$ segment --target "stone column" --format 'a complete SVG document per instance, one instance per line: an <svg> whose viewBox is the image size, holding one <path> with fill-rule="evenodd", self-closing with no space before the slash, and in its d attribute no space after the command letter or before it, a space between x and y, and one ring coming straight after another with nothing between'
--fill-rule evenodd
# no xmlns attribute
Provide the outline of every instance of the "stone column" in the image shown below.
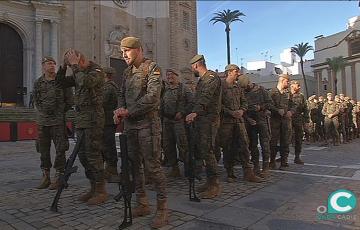
<svg viewBox="0 0 360 230"><path fill-rule="evenodd" d="M355 70L356 66L355 67L356 63L356 62L352 62L354 63L351 63L351 76L352 92L352 98L356 100L357 96L356 79L356 68Z"/></svg>
<svg viewBox="0 0 360 230"><path fill-rule="evenodd" d="M38 78L42 73L41 62L42 57L43 53L42 46L42 25L43 19L41 18L36 18L35 23L35 58L34 62L35 64L35 74L34 79Z"/></svg>
<svg viewBox="0 0 360 230"><path fill-rule="evenodd" d="M58 64L58 22L56 20L52 20L51 23L51 55L55 60Z"/></svg>

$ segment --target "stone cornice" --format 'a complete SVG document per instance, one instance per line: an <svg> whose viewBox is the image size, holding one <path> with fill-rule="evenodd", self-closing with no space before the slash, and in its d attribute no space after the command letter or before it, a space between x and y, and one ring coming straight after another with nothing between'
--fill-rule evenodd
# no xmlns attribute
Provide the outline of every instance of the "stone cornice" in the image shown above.
<svg viewBox="0 0 360 230"><path fill-rule="evenodd" d="M353 62L360 62L360 58L360 54L357 54L349 57L345 57L343 58L347 61L348 61L350 62L345 65L349 65ZM327 63L325 62L321 62L323 63L320 63L312 65L310 66L314 68L324 66L322 65L327 65ZM359 59L359 60L355 60L358 59Z"/></svg>

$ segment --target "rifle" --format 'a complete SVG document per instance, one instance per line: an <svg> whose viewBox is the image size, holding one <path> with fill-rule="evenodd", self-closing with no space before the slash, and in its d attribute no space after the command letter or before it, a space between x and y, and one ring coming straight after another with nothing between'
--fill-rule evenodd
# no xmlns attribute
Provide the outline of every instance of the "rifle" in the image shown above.
<svg viewBox="0 0 360 230"><path fill-rule="evenodd" d="M78 168L77 166L73 166L80 148L80 147L84 141L83 139L84 134L82 133L81 132L77 140L74 148L71 155L69 157L66 162L65 167L64 174L59 175L59 187L52 203L50 210L56 212L58 212L58 204L62 191L68 187L68 183L66 182L70 179L71 174L76 172Z"/></svg>
<svg viewBox="0 0 360 230"><path fill-rule="evenodd" d="M132 195L135 191L134 171L133 164L131 160L128 155L127 142L127 136L124 134L120 134L119 137L120 143L120 147L121 167L121 180L119 184L119 193L114 198L118 203L123 197L124 201L124 216L123 221L119 227L119 229L123 229L128 227L132 225L132 220L131 201Z"/></svg>
<svg viewBox="0 0 360 230"><path fill-rule="evenodd" d="M189 181L189 200L195 202L200 202L200 199L196 196L195 187L195 178L199 180L201 180L200 176L196 175L195 170L195 159L194 154L195 150L195 146L193 142L195 139L194 131L194 127L193 124L186 124L185 129L186 127L186 137L187 135L189 153L188 160L184 162L185 168L185 176L187 176Z"/></svg>

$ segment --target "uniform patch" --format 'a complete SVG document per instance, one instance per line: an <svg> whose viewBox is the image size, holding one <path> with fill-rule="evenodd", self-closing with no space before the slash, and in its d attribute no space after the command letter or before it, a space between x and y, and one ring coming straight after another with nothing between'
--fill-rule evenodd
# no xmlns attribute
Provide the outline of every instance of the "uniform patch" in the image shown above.
<svg viewBox="0 0 360 230"><path fill-rule="evenodd" d="M156 67L153 73L157 75L160 75L161 73L160 68L158 67Z"/></svg>

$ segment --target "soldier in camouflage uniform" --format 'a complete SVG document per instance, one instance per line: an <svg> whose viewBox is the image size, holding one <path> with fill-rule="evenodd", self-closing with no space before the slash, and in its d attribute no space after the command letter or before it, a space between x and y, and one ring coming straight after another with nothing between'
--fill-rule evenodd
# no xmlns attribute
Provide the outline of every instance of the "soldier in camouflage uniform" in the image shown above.
<svg viewBox="0 0 360 230"><path fill-rule="evenodd" d="M327 93L327 97L328 101L324 104L322 111L322 113L325 117L325 126L326 132L325 130L326 136L325 140L326 144L328 144L328 140L331 136L332 137L334 146L335 145L339 145L340 140L338 131L339 127L339 122L338 117L340 110L340 105L333 100L333 98L332 93Z"/></svg>
<svg viewBox="0 0 360 230"><path fill-rule="evenodd" d="M56 71L55 73L56 61L51 57L44 57L42 60L43 75L35 81L33 90L34 102L36 106L37 116L37 120L39 136L37 141L39 148L41 163L41 168L43 172L43 176L39 186L37 188L41 189L46 188L50 185L50 189L57 189L59 176L64 172L65 162L65 151L69 149L69 144L66 133L65 118L65 114L71 107L73 103L73 97L71 88L64 89L55 81ZM56 149L56 155L54 163L54 167L56 170L55 177L51 183L50 179L51 157L50 153L51 141L53 141Z"/></svg>
<svg viewBox="0 0 360 230"><path fill-rule="evenodd" d="M273 104L272 100L269 95L265 88L256 84L251 82L247 76L244 75L239 78L239 84L245 89L244 93L248 104L248 109L246 112L245 117L248 135L250 142L251 160L254 165L254 170L255 174L261 177L266 177L270 175L269 167L270 153L270 140L271 136L270 131L270 110ZM259 139L262 152L262 171L260 171L260 164L259 160L260 156L258 146Z"/></svg>
<svg viewBox="0 0 360 230"><path fill-rule="evenodd" d="M350 101L350 98L348 97L344 97L344 102L347 106L347 117L345 123L345 127L349 143L353 138L353 131L352 133L353 127L353 117L352 113L353 109L353 105Z"/></svg>
<svg viewBox="0 0 360 230"><path fill-rule="evenodd" d="M262 181L260 177L254 176L253 165L250 159L251 156L249 148L249 141L243 116L247 109L247 102L243 90L240 85L236 83L240 70L238 66L233 64L226 65L225 71L226 79L221 80L222 90L222 108L221 125L219 129L219 134L221 145L223 149L223 158L224 166L226 169L228 177L228 182L234 182L236 178L233 168L236 156L240 153L240 157L244 173L244 180L252 182L258 182Z"/></svg>
<svg viewBox="0 0 360 230"><path fill-rule="evenodd" d="M346 133L345 124L347 113L347 109L346 104L344 104L339 95L335 95L334 100L339 106L339 110L338 119L339 124L338 129L340 141L340 143L342 138L342 143L346 143L347 141L347 137Z"/></svg>
<svg viewBox="0 0 360 230"><path fill-rule="evenodd" d="M319 127L318 123L320 122L318 118L318 109L319 105L317 99L316 100L316 95L312 95L312 96L308 98L308 102L307 103L309 112L310 122L310 141L315 142L320 140L320 138L318 134L319 133L317 130Z"/></svg>
<svg viewBox="0 0 360 230"><path fill-rule="evenodd" d="M113 111L117 108L118 104L119 89L117 84L111 79L115 73L115 69L111 67L104 67L103 70L105 74L105 81L103 89L103 106L105 118L103 138L103 154L105 165L104 175L105 179L109 182L117 182L119 179L118 175L117 166L118 159L116 146L115 135L117 125L114 124L113 115Z"/></svg>
<svg viewBox="0 0 360 230"><path fill-rule="evenodd" d="M104 74L101 68L95 63L87 59L83 54L76 50L70 49L65 53L64 60L64 66L60 68L57 77L57 81L65 87L70 87L75 86L75 120L77 136L83 136L83 142L79 149L78 155L79 159L85 170L85 176L89 179L91 187L87 193L79 197L79 200L85 202L90 205L96 205L105 202L108 196L105 187L103 158L102 153L102 146L104 122L103 97ZM66 66L70 67L73 74L69 76L65 76L66 72Z"/></svg>
<svg viewBox="0 0 360 230"><path fill-rule="evenodd" d="M129 67L124 71L124 81L120 90L119 107L115 112L114 118L117 122L124 119L124 130L127 136L129 157L133 160L135 179L136 201L137 205L133 210L133 217L144 216L151 214L147 196L145 191L144 176L144 167L150 181L154 183L155 190L157 193L157 211L152 223L152 228L160 228L168 223L168 216L166 186L166 179L160 163L161 133L161 123L159 114L160 110L161 94L161 74L160 69L154 61L144 58L142 46L139 39L134 37L126 37L121 42L120 46L123 53L123 57Z"/></svg>
<svg viewBox="0 0 360 230"><path fill-rule="evenodd" d="M166 81L161 100L161 111L163 131L162 136L163 148L165 157L166 157L168 166L173 167L169 175L171 177L179 177L181 176L178 162L177 149L179 153L179 158L182 162L186 163L188 159L188 145L185 130L184 120L187 113L187 106L186 104L187 98L191 97L191 93L190 89L179 81L179 75L176 70L168 69L166 73Z"/></svg>
<svg viewBox="0 0 360 230"><path fill-rule="evenodd" d="M295 111L290 92L288 91L289 81L289 77L286 73L279 76L277 87L271 89L270 94L273 101L274 105L271 109L272 114L271 117L271 134L270 147L271 151L270 158L270 168L274 169L276 168L276 164L275 160L278 148L277 145L280 140L280 148L281 164L279 169L283 170L288 167L289 144L290 140L291 132L291 118Z"/></svg>
<svg viewBox="0 0 360 230"><path fill-rule="evenodd" d="M323 96L319 96L318 101L318 122L316 128L318 135L321 141L324 141L326 139L325 126L325 117L322 113L322 111L324 104L326 101Z"/></svg>
<svg viewBox="0 0 360 230"><path fill-rule="evenodd" d="M291 87L292 100L295 107L295 112L292 117L292 123L293 135L295 151L295 156L294 163L297 164L304 164L300 157L301 152L302 148L302 143L304 132L304 127L307 128L310 120L309 115L309 111L308 109L306 100L304 96L300 91L301 88L299 82L295 81L292 81L291 84L290 89Z"/></svg>
<svg viewBox="0 0 360 230"><path fill-rule="evenodd" d="M356 104L354 101L353 116L353 120L355 132L355 138L359 138L360 136L360 102L359 100Z"/></svg>
<svg viewBox="0 0 360 230"><path fill-rule="evenodd" d="M191 123L195 121L195 126L197 137L196 150L195 155L197 172L201 167L205 159L207 180L205 184L199 188L200 194L202 198L213 198L220 195L221 191L221 186L219 180L219 175L214 150L215 141L220 121L221 101L221 80L215 72L207 69L203 55L195 55L190 61L191 67L196 77L200 78L197 84L194 99L192 113L186 116L186 122Z"/></svg>

